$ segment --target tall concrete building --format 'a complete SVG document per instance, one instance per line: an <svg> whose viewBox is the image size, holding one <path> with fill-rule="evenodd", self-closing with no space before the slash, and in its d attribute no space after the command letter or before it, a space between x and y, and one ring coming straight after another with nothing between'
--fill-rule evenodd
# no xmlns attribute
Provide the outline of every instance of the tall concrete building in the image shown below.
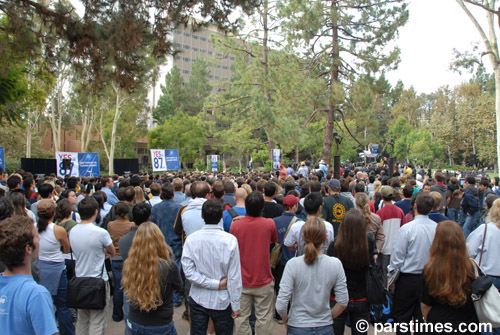
<svg viewBox="0 0 500 335"><path fill-rule="evenodd" d="M228 82L232 75L231 66L235 59L233 55L224 55L217 51L210 39L211 34L223 35L224 33L219 31L216 26L210 25L203 27L199 27L194 32L190 23L185 27L182 25L176 29L171 36L174 49L180 52L173 56L168 56L166 66L162 67L154 96L152 98L153 102L153 106L156 106L157 101L161 95L160 85L164 85L164 79L166 74L171 70L174 65L178 68L183 78L183 82L187 84L192 73L192 65L198 57L207 60L210 73L208 77L215 91L222 89L222 83ZM148 129L155 127L151 114L148 119Z"/></svg>

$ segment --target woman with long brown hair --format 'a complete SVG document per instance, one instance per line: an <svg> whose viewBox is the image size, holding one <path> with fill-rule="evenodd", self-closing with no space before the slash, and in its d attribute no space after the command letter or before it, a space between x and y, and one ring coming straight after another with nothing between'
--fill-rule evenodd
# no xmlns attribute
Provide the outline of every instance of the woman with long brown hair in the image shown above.
<svg viewBox="0 0 500 335"><path fill-rule="evenodd" d="M124 262L122 284L124 290L130 303L130 309L126 323L125 334L134 334L138 332L145 334L154 334L171 331L172 335L177 335L173 320L173 301L172 292L181 290L181 281L178 268L173 259L171 259L172 251L166 243L163 235L159 228L153 222L147 222L140 225L136 232L127 260Z"/></svg>
<svg viewBox="0 0 500 335"><path fill-rule="evenodd" d="M349 315L351 323L353 326L360 320L369 321L370 306L367 300L366 287L366 272L370 264L373 263L373 257L375 246L375 240L372 233L367 232L367 225L365 217L361 211L356 209L351 209L345 215L340 225L338 235L328 248L327 254L338 258L342 263L347 279L347 287L349 295L349 303L347 309L334 320L334 331L335 335L341 335L344 333L345 323ZM351 334L366 334L367 332L359 332L355 327L351 327ZM333 293L329 303L333 306L338 302Z"/></svg>
<svg viewBox="0 0 500 335"><path fill-rule="evenodd" d="M332 320L340 315L346 307L348 298L344 272L342 265L338 259L324 255L322 251L326 238L326 231L325 224L321 218L312 217L307 220L302 229L302 237L306 244L304 255L291 259L287 262L281 282L278 297L276 303L276 309L287 327L287 334L296 335L294 334L314 333L320 335L333 334ZM338 303L331 309L328 301L331 290L335 295ZM288 304L291 300L290 310L288 312Z"/></svg>
<svg viewBox="0 0 500 335"><path fill-rule="evenodd" d="M430 323L451 323L454 332L458 331L459 323L478 323L478 321L471 297L471 283L475 279L474 266L468 255L465 239L462 229L455 221L443 221L438 224L432 245L430 249L430 257L424 268L421 293L421 307L424 320Z"/></svg>
<svg viewBox="0 0 500 335"><path fill-rule="evenodd" d="M356 203L357 207L362 213L365 219L367 226L367 231L372 233L375 238L376 242L377 251L379 252L381 251L385 241L385 236L382 225L380 216L370 211L370 206L369 199L366 193L362 193L358 192L355 196ZM374 261L376 261L377 255L374 255Z"/></svg>

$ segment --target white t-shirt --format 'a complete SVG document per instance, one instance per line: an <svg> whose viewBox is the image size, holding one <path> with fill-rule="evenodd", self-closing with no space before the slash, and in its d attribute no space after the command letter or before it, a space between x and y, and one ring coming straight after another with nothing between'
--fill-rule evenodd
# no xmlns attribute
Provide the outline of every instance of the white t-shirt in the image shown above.
<svg viewBox="0 0 500 335"><path fill-rule="evenodd" d="M298 220L290 227L290 229L284 241L284 245L288 247L292 246L296 243L301 243L302 247L299 245L296 256L301 256L303 253L303 246L305 243L301 235L302 229L306 221ZM323 248L323 253L327 254L326 253L331 241L333 241L334 237L334 231L333 227L328 221L322 220L324 222L326 230L326 239L325 244Z"/></svg>
<svg viewBox="0 0 500 335"><path fill-rule="evenodd" d="M77 277L90 277L101 278L105 280L109 279L106 271L103 267L105 256L104 248L112 244L112 239L107 231L90 223L86 224L78 224L70 230L69 237L71 247L76 260L76 267L75 271Z"/></svg>

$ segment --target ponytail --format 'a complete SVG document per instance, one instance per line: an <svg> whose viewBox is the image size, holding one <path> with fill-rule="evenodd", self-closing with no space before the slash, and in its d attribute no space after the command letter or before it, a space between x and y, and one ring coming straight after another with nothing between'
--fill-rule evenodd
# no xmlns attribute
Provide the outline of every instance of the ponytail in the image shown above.
<svg viewBox="0 0 500 335"><path fill-rule="evenodd" d="M304 251L304 259L305 263L309 265L313 264L316 260L319 254L318 250L324 243L326 239L326 231L325 224L323 220L317 217L313 217L308 219L303 227L302 232L302 238L306 243Z"/></svg>
<svg viewBox="0 0 500 335"><path fill-rule="evenodd" d="M45 231L49 223L49 221L48 219L39 217L38 219L37 228L39 234L40 234Z"/></svg>
<svg viewBox="0 0 500 335"><path fill-rule="evenodd" d="M310 242L306 244L304 252L304 259L305 263L309 265L313 264L318 256L318 252L315 245L311 242Z"/></svg>

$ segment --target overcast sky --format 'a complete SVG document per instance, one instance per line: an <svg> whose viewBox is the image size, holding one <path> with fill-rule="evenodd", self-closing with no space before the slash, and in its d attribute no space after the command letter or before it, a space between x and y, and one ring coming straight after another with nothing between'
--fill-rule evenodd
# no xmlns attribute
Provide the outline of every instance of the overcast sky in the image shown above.
<svg viewBox="0 0 500 335"><path fill-rule="evenodd" d="M468 17L455 0L412 0L409 9L410 17L408 23L400 31L400 37L397 43L401 50L401 62L397 70L387 74L387 78L394 85L400 78L407 87L413 86L418 93L429 93L444 85L455 86L470 78L467 74L460 75L450 70L449 66L453 59L453 48L463 51L472 50L473 42L480 42L480 36ZM479 12L480 18L484 17L483 13ZM489 65L485 56L484 63Z"/></svg>

